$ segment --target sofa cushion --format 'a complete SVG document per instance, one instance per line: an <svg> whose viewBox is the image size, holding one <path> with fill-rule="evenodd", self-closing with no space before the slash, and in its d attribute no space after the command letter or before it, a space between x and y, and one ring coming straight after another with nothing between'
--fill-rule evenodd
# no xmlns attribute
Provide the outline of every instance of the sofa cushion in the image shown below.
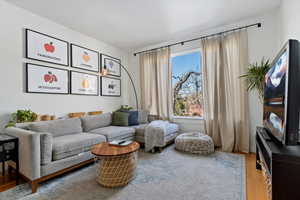
<svg viewBox="0 0 300 200"><path fill-rule="evenodd" d="M145 110L139 110L138 113L138 120L139 124L142 124L149 123L148 119L149 111Z"/></svg>
<svg viewBox="0 0 300 200"><path fill-rule="evenodd" d="M130 114L126 112L114 112L112 116L112 125L115 126L128 126L129 122L128 124L129 120L129 116Z"/></svg>
<svg viewBox="0 0 300 200"><path fill-rule="evenodd" d="M173 123L167 123L165 127L164 134L164 139L167 143L168 142L174 139L177 135L179 130L179 126L177 124ZM150 124L144 124L137 126L133 126L131 127L135 128L136 132L135 140L138 142L145 143L145 135L146 127ZM160 128L159 126L158 128ZM163 128L162 126L161 128Z"/></svg>
<svg viewBox="0 0 300 200"><path fill-rule="evenodd" d="M139 124L141 125L131 126L131 127L135 129L136 133L136 136L140 136L138 135L144 136L145 128L146 128L148 124Z"/></svg>
<svg viewBox="0 0 300 200"><path fill-rule="evenodd" d="M84 152L91 150L92 146L106 141L105 137L101 135L88 133L77 133L77 134L61 136L53 138L53 151L52 153L53 157L53 161L58 160L78 154Z"/></svg>
<svg viewBox="0 0 300 200"><path fill-rule="evenodd" d="M51 121L44 121L33 123L28 126L30 130L37 132L45 132L53 134L54 137L72 134L82 132L81 120L78 118L74 118L72 119L55 120Z"/></svg>
<svg viewBox="0 0 300 200"><path fill-rule="evenodd" d="M103 135L106 137L107 141L111 141L117 139L125 139L133 137L135 132L135 129L130 127L126 127L112 126L107 126L109 127L105 127L97 129L91 131L91 133L95 133Z"/></svg>
<svg viewBox="0 0 300 200"><path fill-rule="evenodd" d="M44 165L49 164L52 160L52 155L53 141L53 137L51 133L40 133L40 142L41 160L41 164Z"/></svg>
<svg viewBox="0 0 300 200"><path fill-rule="evenodd" d="M89 132L91 130L99 128L104 127L111 125L112 119L111 113L104 113L104 114L88 116L84 117L81 118L83 127L83 129L85 132Z"/></svg>
<svg viewBox="0 0 300 200"><path fill-rule="evenodd" d="M179 129L178 125L174 123L168 123L167 127L166 125L166 130L165 135L167 136L174 133L177 133ZM133 127L136 131L136 136L139 136L144 137L145 132L145 128L150 124L140 124L142 125L132 126L132 129Z"/></svg>
<svg viewBox="0 0 300 200"><path fill-rule="evenodd" d="M179 131L179 127L178 124L173 123L169 123L167 127L166 128L166 133L167 131L166 135L173 134L173 133L177 133Z"/></svg>

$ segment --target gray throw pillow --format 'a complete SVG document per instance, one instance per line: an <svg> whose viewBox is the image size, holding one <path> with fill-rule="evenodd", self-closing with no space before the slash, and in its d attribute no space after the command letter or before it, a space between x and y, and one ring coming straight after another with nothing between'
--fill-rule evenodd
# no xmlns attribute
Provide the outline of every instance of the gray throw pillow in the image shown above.
<svg viewBox="0 0 300 200"><path fill-rule="evenodd" d="M86 132L88 132L95 129L105 127L111 125L112 119L111 113L104 113L104 114L88 116L84 117L81 117L82 124L83 126L83 130Z"/></svg>
<svg viewBox="0 0 300 200"><path fill-rule="evenodd" d="M139 110L138 113L138 120L139 124L144 124L149 122L148 119L149 111L145 110Z"/></svg>
<svg viewBox="0 0 300 200"><path fill-rule="evenodd" d="M31 130L37 132L44 132L51 133L54 137L59 136L67 135L77 133L81 133L82 131L81 120L78 118L73 118L71 119L67 119L48 121L44 121L33 123L28 126L30 131Z"/></svg>
<svg viewBox="0 0 300 200"><path fill-rule="evenodd" d="M128 121L129 123L128 119L129 121L129 116L130 114L126 112L114 112L113 114L112 121L112 125L115 126L127 126L129 125Z"/></svg>
<svg viewBox="0 0 300 200"><path fill-rule="evenodd" d="M53 137L51 133L40 133L40 142L41 160L41 164L44 165L49 164L52 160L52 153Z"/></svg>

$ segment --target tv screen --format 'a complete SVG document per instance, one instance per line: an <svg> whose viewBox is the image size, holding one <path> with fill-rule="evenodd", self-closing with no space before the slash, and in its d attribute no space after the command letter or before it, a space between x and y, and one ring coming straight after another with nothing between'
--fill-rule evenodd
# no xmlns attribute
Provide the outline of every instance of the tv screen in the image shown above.
<svg viewBox="0 0 300 200"><path fill-rule="evenodd" d="M264 100L264 122L272 132L272 134L280 140L284 139L283 138L285 125L285 100L286 82L288 63L288 53L286 49L273 64L268 72L265 77Z"/></svg>
<svg viewBox="0 0 300 200"><path fill-rule="evenodd" d="M286 145L293 145L297 144L299 136L299 126L300 90L299 92L300 84L300 63L299 42L296 40L289 40L273 61L269 70L265 76L264 85L264 109L263 120L264 126L274 139Z"/></svg>

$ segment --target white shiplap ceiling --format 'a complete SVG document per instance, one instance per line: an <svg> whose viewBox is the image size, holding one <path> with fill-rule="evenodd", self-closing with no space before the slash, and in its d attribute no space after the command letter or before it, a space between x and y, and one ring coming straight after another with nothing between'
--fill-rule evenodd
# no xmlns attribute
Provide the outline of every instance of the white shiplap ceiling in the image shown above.
<svg viewBox="0 0 300 200"><path fill-rule="evenodd" d="M11 3L44 17L85 34L123 49L127 50L134 49L169 40L188 30L199 31L218 26L231 23L263 13L276 7L280 4L280 0L6 0Z"/></svg>

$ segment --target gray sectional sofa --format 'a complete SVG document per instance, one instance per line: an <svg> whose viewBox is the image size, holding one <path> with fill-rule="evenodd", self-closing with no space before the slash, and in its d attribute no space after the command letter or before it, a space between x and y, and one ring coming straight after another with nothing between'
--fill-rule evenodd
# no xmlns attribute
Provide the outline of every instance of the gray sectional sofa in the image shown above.
<svg viewBox="0 0 300 200"><path fill-rule="evenodd" d="M14 127L10 127L5 130L7 134L18 137L19 141L20 173L31 183L32 193L37 191L38 183L75 168L93 161L94 156L90 151L93 145L106 141L111 141L117 139L122 139L135 140L139 142L144 142L143 134L148 122L148 116L146 111L139 111L139 121L140 125L130 127L112 126L112 113L107 113L99 115L68 119L18 124ZM178 126L173 124L172 136L178 131ZM168 136L173 139L176 137L171 137L169 133Z"/></svg>

